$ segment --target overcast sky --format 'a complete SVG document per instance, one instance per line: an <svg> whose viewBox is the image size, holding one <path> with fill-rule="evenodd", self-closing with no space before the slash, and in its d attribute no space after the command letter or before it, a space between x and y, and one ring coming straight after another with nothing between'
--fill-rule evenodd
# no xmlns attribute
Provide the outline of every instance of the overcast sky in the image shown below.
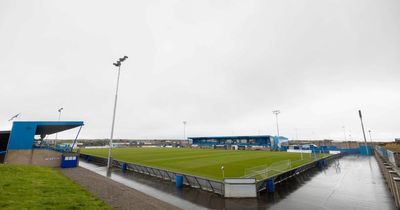
<svg viewBox="0 0 400 210"><path fill-rule="evenodd" d="M81 138L109 138L110 132L117 73L112 63L123 55L129 56L121 68L120 88L115 133L115 138L183 138L182 120L187 120L187 136L276 134L273 110L280 109L279 122L281 135L291 138L319 138L344 139L344 126L347 139L361 140L362 134L357 109L363 110L366 130L372 130L373 139L393 139L400 136L400 0L353 0L231 1L214 0L210 1L77 1L38 1L0 0L0 7L0 108L0 130L9 129L11 124L8 120L13 114L22 113L20 120L58 120L57 108L64 107L61 120L83 120L85 124ZM71 138L76 131L59 134L59 138Z"/></svg>

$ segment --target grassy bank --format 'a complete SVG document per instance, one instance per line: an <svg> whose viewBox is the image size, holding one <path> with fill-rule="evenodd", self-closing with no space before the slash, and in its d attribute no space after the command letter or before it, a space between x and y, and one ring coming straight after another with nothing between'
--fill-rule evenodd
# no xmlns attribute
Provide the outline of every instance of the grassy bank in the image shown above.
<svg viewBox="0 0 400 210"><path fill-rule="evenodd" d="M0 209L110 209L110 207L102 201L94 197L81 187L70 180L59 172L58 169L34 166L18 165L6 165L0 164Z"/></svg>

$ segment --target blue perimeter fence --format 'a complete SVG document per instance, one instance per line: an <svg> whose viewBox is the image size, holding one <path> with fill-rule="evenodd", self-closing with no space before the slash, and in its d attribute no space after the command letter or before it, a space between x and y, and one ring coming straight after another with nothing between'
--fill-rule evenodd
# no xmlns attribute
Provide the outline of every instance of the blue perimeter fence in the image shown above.
<svg viewBox="0 0 400 210"><path fill-rule="evenodd" d="M362 144L359 144L361 145L357 148L338 148L335 146L323 146L310 148L310 149L312 152L313 153L329 153L329 151L339 151L343 154L354 154L367 155L371 155L373 154L373 150L372 146L366 146Z"/></svg>

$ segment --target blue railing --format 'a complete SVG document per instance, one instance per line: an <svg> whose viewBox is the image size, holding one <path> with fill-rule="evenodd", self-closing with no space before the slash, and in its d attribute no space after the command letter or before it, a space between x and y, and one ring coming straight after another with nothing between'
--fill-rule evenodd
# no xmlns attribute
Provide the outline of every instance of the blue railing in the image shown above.
<svg viewBox="0 0 400 210"><path fill-rule="evenodd" d="M380 146L376 146L376 151L383 157L387 159L388 157L388 153L386 149Z"/></svg>

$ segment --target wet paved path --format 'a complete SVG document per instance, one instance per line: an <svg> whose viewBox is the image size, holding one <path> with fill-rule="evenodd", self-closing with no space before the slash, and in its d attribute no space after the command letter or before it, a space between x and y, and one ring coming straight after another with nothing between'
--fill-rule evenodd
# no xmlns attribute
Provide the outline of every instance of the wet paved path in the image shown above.
<svg viewBox="0 0 400 210"><path fill-rule="evenodd" d="M138 174L132 174L137 176L126 175L116 172L114 172L111 177L112 180L139 191L143 193L154 197L162 201L166 202L183 209L189 209L193 210L202 209L207 209L203 207L190 202L180 198L180 197L175 195L170 192L166 192L162 190L164 186L170 189L176 190L175 183L168 182L168 186L165 186L165 181L152 177L144 175ZM106 167L96 165L80 161L79 165L82 167L101 175L105 177L106 175Z"/></svg>
<svg viewBox="0 0 400 210"><path fill-rule="evenodd" d="M127 186L123 184L118 183L112 180L86 169L81 167L62 169L61 168L61 172L75 182L79 184L83 187L90 192L103 200L110 205L113 209L118 210L146 209L180 210L180 209L166 202L160 200Z"/></svg>
<svg viewBox="0 0 400 210"><path fill-rule="evenodd" d="M303 210L324 209L339 209L343 210L352 209L377 209L382 210L391 209L395 209L394 201L390 194L374 157L356 156L344 156L335 163L330 164L329 167L321 171L316 169L302 174L284 183L277 186L277 190L274 194L264 192L256 199L225 199L215 194L187 187L180 189L176 189L174 183L135 173L130 173L126 175L117 172L113 175L113 179L128 186L184 209L190 209L192 210L205 208L214 209L283 209L287 210L294 209ZM81 162L81 166L96 171L101 174L105 172L104 168Z"/></svg>
<svg viewBox="0 0 400 210"><path fill-rule="evenodd" d="M312 179L305 181L303 185L296 190L272 205L270 209L358 209L369 209L373 210L378 209L382 210L387 209L395 209L394 201L389 192L385 182L374 157L358 156L347 156L338 160L336 164L332 164L325 170L312 177Z"/></svg>

